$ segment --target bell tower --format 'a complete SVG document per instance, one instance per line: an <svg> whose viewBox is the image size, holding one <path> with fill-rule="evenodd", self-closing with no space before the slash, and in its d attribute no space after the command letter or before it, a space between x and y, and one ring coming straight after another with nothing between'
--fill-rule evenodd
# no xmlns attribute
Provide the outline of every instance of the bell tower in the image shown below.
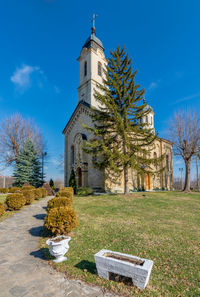
<svg viewBox="0 0 200 297"><path fill-rule="evenodd" d="M78 103L83 101L87 103L93 107L98 108L98 103L94 96L94 89L97 89L96 84L102 84L102 78L104 77L104 73L103 69L107 63L104 52L104 48L102 42L96 37L95 32L95 26L94 22L96 17L94 14L93 18L93 22L92 31L90 36L85 42L83 46L78 60L80 64L80 81L78 89Z"/></svg>

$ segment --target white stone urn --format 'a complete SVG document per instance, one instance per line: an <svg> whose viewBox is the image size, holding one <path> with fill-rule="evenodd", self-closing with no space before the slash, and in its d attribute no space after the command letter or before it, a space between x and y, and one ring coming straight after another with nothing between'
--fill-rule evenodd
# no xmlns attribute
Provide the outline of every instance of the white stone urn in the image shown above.
<svg viewBox="0 0 200 297"><path fill-rule="evenodd" d="M68 244L71 239L71 237L62 235L54 238L48 239L46 242L47 245L49 245L50 254L56 258L55 260L52 260L56 263L60 263L67 260L67 257L64 256L67 252L69 248L69 246Z"/></svg>

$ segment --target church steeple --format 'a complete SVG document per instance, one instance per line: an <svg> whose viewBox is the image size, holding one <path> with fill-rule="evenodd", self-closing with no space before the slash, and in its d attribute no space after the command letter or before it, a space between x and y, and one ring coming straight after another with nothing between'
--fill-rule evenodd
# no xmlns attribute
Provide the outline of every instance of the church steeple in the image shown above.
<svg viewBox="0 0 200 297"><path fill-rule="evenodd" d="M95 28L95 20L97 16L98 15L94 14L93 15L92 23L93 25L91 29L92 29L92 34L95 34L96 29Z"/></svg>
<svg viewBox="0 0 200 297"><path fill-rule="evenodd" d="M98 107L98 103L94 97L94 90L96 87L97 83L100 84L102 83L102 77L104 74L102 70L105 65L107 61L104 54L104 48L102 42L96 37L95 32L96 31L95 26L95 21L96 15L93 15L92 24L92 33L89 37L85 42L82 48L80 56L78 60L80 64L80 81L78 89L78 102L83 101L94 107Z"/></svg>

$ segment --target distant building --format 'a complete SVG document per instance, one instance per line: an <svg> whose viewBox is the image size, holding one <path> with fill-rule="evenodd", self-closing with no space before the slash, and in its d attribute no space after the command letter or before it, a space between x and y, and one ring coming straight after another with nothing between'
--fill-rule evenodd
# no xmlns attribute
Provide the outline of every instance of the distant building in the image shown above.
<svg viewBox="0 0 200 297"><path fill-rule="evenodd" d="M1 174L0 179L0 188L3 188L5 186L6 188L11 187L14 181L14 178L11 176L2 176Z"/></svg>

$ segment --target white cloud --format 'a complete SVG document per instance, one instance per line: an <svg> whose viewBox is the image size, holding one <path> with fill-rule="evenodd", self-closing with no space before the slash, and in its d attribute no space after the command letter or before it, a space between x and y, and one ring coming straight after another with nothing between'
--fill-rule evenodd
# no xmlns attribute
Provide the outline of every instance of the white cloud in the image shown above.
<svg viewBox="0 0 200 297"><path fill-rule="evenodd" d="M180 165L184 165L184 163L183 159L175 157L174 158L174 165L178 165L176 166Z"/></svg>
<svg viewBox="0 0 200 297"><path fill-rule="evenodd" d="M149 87L149 89L154 89L158 87L158 84L156 82L152 82Z"/></svg>
<svg viewBox="0 0 200 297"><path fill-rule="evenodd" d="M157 88L158 87L158 83L156 82L151 82L150 86L149 84L148 90L153 90Z"/></svg>
<svg viewBox="0 0 200 297"><path fill-rule="evenodd" d="M22 91L24 91L29 88L31 87L32 82L31 78L31 74L34 72L38 72L40 75L43 74L39 67L35 66L34 67L32 66L23 64L20 68L17 68L11 77L11 81L15 84L16 88Z"/></svg>
<svg viewBox="0 0 200 297"><path fill-rule="evenodd" d="M195 98L200 97L200 92L197 92L197 93L187 96L186 96L175 101L173 104L181 103L182 102L191 100Z"/></svg>
<svg viewBox="0 0 200 297"><path fill-rule="evenodd" d="M61 92L60 88L59 87L55 85L54 88L54 90L56 94L60 94Z"/></svg>
<svg viewBox="0 0 200 297"><path fill-rule="evenodd" d="M53 164L55 166L59 166L60 165L60 161L58 159L51 157L53 158L50 158L49 162Z"/></svg>

